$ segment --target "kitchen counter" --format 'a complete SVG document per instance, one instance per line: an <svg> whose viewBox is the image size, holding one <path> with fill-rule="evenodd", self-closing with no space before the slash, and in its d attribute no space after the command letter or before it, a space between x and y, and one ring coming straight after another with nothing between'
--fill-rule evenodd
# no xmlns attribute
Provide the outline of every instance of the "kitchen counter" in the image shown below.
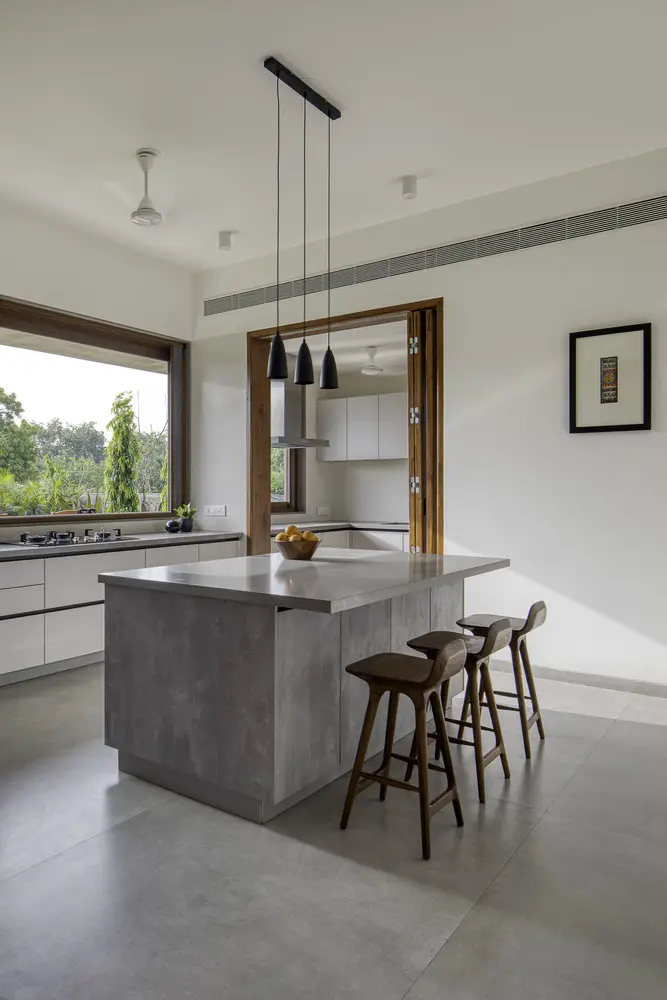
<svg viewBox="0 0 667 1000"><path fill-rule="evenodd" d="M404 533L409 532L409 522L387 522L375 521L365 522L335 521L299 520L296 514L295 519L279 524L272 524L270 533L273 537L290 525L295 524L301 529L325 533L329 531L346 530L391 531Z"/></svg>
<svg viewBox="0 0 667 1000"><path fill-rule="evenodd" d="M344 670L349 663L381 651L409 652L407 640L432 629L453 629L463 613L465 578L509 567L508 559L425 555L396 552L320 548L312 562L288 562L274 554L99 575L105 586L105 742L118 750L119 770L262 824L350 769L366 705L366 686ZM414 705L402 698L396 729L397 739L414 730ZM368 752L370 756L383 748L382 708ZM459 675L449 689L455 694Z"/></svg>
<svg viewBox="0 0 667 1000"><path fill-rule="evenodd" d="M201 531L171 534L164 531L138 534L116 542L84 543L69 546L39 547L31 547L15 546L0 542L0 562L9 561L73 556L89 553L151 548L155 547L237 540L243 537L241 533L232 533ZM22 528L18 527L16 533L17 537L21 534ZM127 529L129 537L131 529Z"/></svg>

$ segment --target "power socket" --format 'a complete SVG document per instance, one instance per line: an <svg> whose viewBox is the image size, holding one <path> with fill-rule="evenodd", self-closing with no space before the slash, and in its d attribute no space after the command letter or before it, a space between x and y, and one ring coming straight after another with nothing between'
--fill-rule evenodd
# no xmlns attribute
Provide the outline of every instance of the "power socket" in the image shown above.
<svg viewBox="0 0 667 1000"><path fill-rule="evenodd" d="M317 516L328 517L330 516L330 506L317 506Z"/></svg>
<svg viewBox="0 0 667 1000"><path fill-rule="evenodd" d="M204 507L204 511L203 512L205 516L227 517L227 505L209 505Z"/></svg>

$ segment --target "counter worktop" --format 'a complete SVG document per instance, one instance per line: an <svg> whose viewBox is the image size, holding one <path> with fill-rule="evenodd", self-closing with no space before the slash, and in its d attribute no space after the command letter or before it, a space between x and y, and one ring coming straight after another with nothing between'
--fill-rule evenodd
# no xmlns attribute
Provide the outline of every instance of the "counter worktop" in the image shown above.
<svg viewBox="0 0 667 1000"><path fill-rule="evenodd" d="M99 581L108 585L171 592L194 597L211 597L232 601L333 614L458 580L508 567L509 559L480 557L429 555L410 555L398 552L320 548L311 562L286 561L279 553L190 564L100 574Z"/></svg>
<svg viewBox="0 0 667 1000"><path fill-rule="evenodd" d="M200 531L194 531L187 533L168 534L167 532L156 532L131 535L128 528L128 537L116 542L86 543L57 547L29 547L15 546L0 542L0 562L74 556L91 553L181 545L238 540L243 536L239 533ZM17 529L17 538L22 531Z"/></svg>

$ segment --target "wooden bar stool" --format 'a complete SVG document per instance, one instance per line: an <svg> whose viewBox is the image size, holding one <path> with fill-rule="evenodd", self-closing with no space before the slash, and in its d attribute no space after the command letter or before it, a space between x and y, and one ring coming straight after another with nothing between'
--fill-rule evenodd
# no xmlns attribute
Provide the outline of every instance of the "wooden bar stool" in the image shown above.
<svg viewBox="0 0 667 1000"><path fill-rule="evenodd" d="M479 802L485 803L485 782L484 771L496 758L500 757L505 778L510 778L510 770L489 672L489 659L493 653L508 645L512 632L508 619L499 619L491 625L484 639L464 637L466 652L465 668L468 675L464 705L471 707L472 722L467 723L467 713L459 719L446 718L445 722L456 723L459 727L458 736L449 738L454 743L474 747ZM438 648L460 637L460 633L445 631L435 631L408 641L408 645L432 659L438 655ZM492 727L482 725L481 716L480 694L485 695L491 717ZM495 745L485 753L483 748L482 735L484 731L491 732L495 735ZM441 708L446 710L450 683L446 679L441 686ZM463 738L465 728L472 728L472 741ZM412 763L408 763L405 779L410 780L412 772Z"/></svg>
<svg viewBox="0 0 667 1000"><path fill-rule="evenodd" d="M530 728L537 724L540 739L545 740L545 733L527 646L527 637L529 633L543 624L547 615L546 605L542 600L532 605L526 619L508 618L512 632L510 646L515 685L515 691L495 691L496 695L517 699L517 705L498 704L498 710L519 712L525 755L527 759L531 759ZM491 615L473 615L459 620L457 624L477 637L485 638L493 624L498 621L498 617ZM469 700L466 693L462 715L463 720L467 719ZM528 687L528 696L524 692L523 673ZM531 701L531 715L527 712L526 701Z"/></svg>
<svg viewBox="0 0 667 1000"><path fill-rule="evenodd" d="M341 828L346 829L356 795L374 782L381 784L380 799L385 800L388 786L419 792L422 851L424 859L430 858L430 818L448 803L452 802L458 826L463 826L463 818L439 692L440 686L464 668L467 650L460 634L438 651L430 662L419 657L397 653L377 654L348 665L347 672L365 681L369 688L369 698L341 820ZM401 694L411 698L415 708L416 723L415 750L409 757L393 752L393 746L399 698ZM389 691L389 703L384 751L381 766L373 772L364 771L363 766L380 700ZM429 702L432 707L436 730L436 738L444 766L440 767L428 761L426 716ZM392 758L418 767L418 786L392 778L389 773ZM428 768L447 774L447 789L429 801Z"/></svg>

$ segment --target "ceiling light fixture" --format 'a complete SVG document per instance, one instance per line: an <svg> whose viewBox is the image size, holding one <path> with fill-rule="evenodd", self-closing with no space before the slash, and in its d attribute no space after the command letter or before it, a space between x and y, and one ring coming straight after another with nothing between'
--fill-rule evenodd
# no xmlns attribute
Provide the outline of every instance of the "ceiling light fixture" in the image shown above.
<svg viewBox="0 0 667 1000"><path fill-rule="evenodd" d="M411 200L417 197L418 191L418 178L414 175L407 175L402 178L402 197L407 200Z"/></svg>
<svg viewBox="0 0 667 1000"><path fill-rule="evenodd" d="M304 94L303 107L303 338L298 351L294 375L294 383L303 387L314 384L314 375L312 357L306 338L306 317L307 313L306 296L307 250L307 102Z"/></svg>
<svg viewBox="0 0 667 1000"><path fill-rule="evenodd" d="M375 376L383 374L384 369L375 363L375 359L377 352L377 347L373 346L367 348L369 359L367 364L361 368L361 373L364 375Z"/></svg>
<svg viewBox="0 0 667 1000"><path fill-rule="evenodd" d="M288 376L287 358L284 344L280 331L280 167L281 133L280 80L277 76L276 85L277 117L276 191L276 286L275 290L276 298L276 331L272 340L268 362L267 377L271 380L286 380Z"/></svg>
<svg viewBox="0 0 667 1000"><path fill-rule="evenodd" d="M137 225L148 226L159 225L162 221L162 216L155 208L148 194L148 174L159 154L157 150L150 148L142 148L136 151L136 156L144 175L144 195L135 211L131 214L131 221Z"/></svg>
<svg viewBox="0 0 667 1000"><path fill-rule="evenodd" d="M331 121L341 118L341 111L272 56L264 60L264 67L277 78L278 109L278 120L280 126L280 110L279 87L281 81L300 95L304 101L304 303L304 338L299 351L304 353L304 375L308 374L307 368L306 351L312 368L312 360L305 338L306 249L305 211L306 207L305 168L305 102L309 103L328 118L327 230L327 349L323 360L320 378L320 389L338 389L338 375L334 356L330 346L331 316ZM280 334L278 309L279 291L278 259L279 255L279 233L277 239L276 332L273 338L269 360L268 377L272 379L287 378L287 363L284 345ZM280 128L278 128L278 200L279 204L280 152ZM312 381L297 384L312 384Z"/></svg>

